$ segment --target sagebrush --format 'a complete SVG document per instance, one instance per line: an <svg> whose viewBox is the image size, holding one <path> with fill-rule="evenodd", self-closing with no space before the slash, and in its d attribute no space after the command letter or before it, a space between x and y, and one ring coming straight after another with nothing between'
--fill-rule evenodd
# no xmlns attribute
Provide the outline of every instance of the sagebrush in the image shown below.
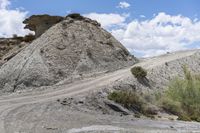
<svg viewBox="0 0 200 133"><path fill-rule="evenodd" d="M200 122L200 75L196 75L191 73L186 66L183 67L184 73L184 78L181 78L177 77L170 82L168 89L165 93L163 98L162 99L162 107L167 111L173 114L178 115L180 120L191 120Z"/></svg>
<svg viewBox="0 0 200 133"><path fill-rule="evenodd" d="M147 71L141 67L139 66L135 66L137 67L133 67L131 70L131 72L135 77L136 78L145 78L147 75Z"/></svg>
<svg viewBox="0 0 200 133"><path fill-rule="evenodd" d="M120 104L126 108L132 111L137 115L142 114L148 117L152 117L153 115L157 114L157 111L155 110L146 103L142 96L140 96L137 92L133 91L115 91L113 92L108 95L108 99L115 101L115 102Z"/></svg>

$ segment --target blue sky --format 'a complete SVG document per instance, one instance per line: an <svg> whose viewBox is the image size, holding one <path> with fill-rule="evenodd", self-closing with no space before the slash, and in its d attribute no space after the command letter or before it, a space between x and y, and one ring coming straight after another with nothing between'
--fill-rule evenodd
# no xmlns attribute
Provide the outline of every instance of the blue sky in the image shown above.
<svg viewBox="0 0 200 133"><path fill-rule="evenodd" d="M136 19L134 18L139 18L140 15L144 15L148 18L150 18L155 14L159 13L160 12L166 12L167 14L174 15L181 14L185 16L193 18L200 13L200 1L198 0L166 0L125 0L131 5L129 9L123 10L125 9L116 8L116 6L122 1L120 0L102 0L98 1L90 0L13 0L11 8L17 8L22 7L26 10L29 11L29 15L36 14L43 14L45 13L55 15L62 15L62 16L66 15L68 11L83 13L82 14L93 12L104 13L122 13L127 12L131 13L131 18Z"/></svg>
<svg viewBox="0 0 200 133"><path fill-rule="evenodd" d="M110 32L132 53L138 56L153 56L166 53L167 52L196 48L200 48L200 4L200 0L103 0L99 1L89 0L0 0L0 37L9 37L15 34L23 35L28 33L29 31L23 29L24 25L21 23L24 19L34 14L45 14L65 16L69 13L77 12L85 16L100 22L104 28Z"/></svg>

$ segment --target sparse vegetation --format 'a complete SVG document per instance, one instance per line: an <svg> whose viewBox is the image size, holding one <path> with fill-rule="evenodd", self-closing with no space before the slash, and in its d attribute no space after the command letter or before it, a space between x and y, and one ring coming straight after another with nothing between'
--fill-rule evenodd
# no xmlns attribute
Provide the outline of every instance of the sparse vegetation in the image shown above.
<svg viewBox="0 0 200 133"><path fill-rule="evenodd" d="M110 93L110 95L108 97L108 99L115 101L117 103L119 103L125 107L129 109L134 109L139 111L140 112L142 111L144 102L143 102L137 94L131 91L117 91Z"/></svg>
<svg viewBox="0 0 200 133"><path fill-rule="evenodd" d="M108 95L108 99L111 100L115 101L115 102L120 104L126 108L132 111L138 115L142 114L149 117L152 117L153 114L154 116L157 112L150 107L149 106L149 105L145 103L144 99L135 92L133 91L115 91L113 92Z"/></svg>
<svg viewBox="0 0 200 133"><path fill-rule="evenodd" d="M30 33L30 34L23 36L25 37L19 36L16 34L13 35L13 39L17 40L21 42L24 42L22 41L27 42L31 42L35 39L35 35L34 35Z"/></svg>
<svg viewBox="0 0 200 133"><path fill-rule="evenodd" d="M186 66L183 67L185 76L184 79L178 78L176 78L170 83L169 88L165 93L163 98L162 99L162 107L168 112L173 114L178 115L180 120L191 120L200 122L200 75L195 75L190 72Z"/></svg>
<svg viewBox="0 0 200 133"><path fill-rule="evenodd" d="M174 115L177 115L179 120L190 121L195 121L200 122L200 75L194 74L185 66L183 67L184 73L184 77L177 77L172 80L169 84L168 89L163 93L159 92L152 95L139 96L134 92L124 91L114 92L109 95L108 98L118 103L131 110L132 110L133 106L137 107L138 112L145 115L146 116L151 117L157 113L152 109L148 107L148 103L159 105L157 104L161 103L161 107L167 112ZM145 70L140 70L143 68L132 68L131 71L136 78L146 77ZM145 72L140 72L143 71Z"/></svg>
<svg viewBox="0 0 200 133"><path fill-rule="evenodd" d="M25 42L31 42L35 39L35 35L34 35L30 33L30 34L24 36L24 37L16 35L18 34L13 34L12 40L13 39L20 41L19 42L19 43L24 41Z"/></svg>
<svg viewBox="0 0 200 133"><path fill-rule="evenodd" d="M135 66L137 67L133 67L131 70L131 72L135 77L136 78L145 78L147 75L147 71L141 67L139 66Z"/></svg>

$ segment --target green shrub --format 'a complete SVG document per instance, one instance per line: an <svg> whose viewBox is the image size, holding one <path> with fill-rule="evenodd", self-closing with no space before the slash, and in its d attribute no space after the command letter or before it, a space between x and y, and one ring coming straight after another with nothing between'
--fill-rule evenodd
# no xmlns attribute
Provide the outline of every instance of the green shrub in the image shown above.
<svg viewBox="0 0 200 133"><path fill-rule="evenodd" d="M133 67L131 70L131 72L135 77L136 78L143 78L147 76L147 71L141 67L139 66L135 66L137 67Z"/></svg>
<svg viewBox="0 0 200 133"><path fill-rule="evenodd" d="M170 99L165 98L165 99L162 100L162 105L163 109L164 109L168 112L175 115L180 115L182 111L180 102L173 101Z"/></svg>
<svg viewBox="0 0 200 133"><path fill-rule="evenodd" d="M137 115L143 114L144 115L148 117L152 117L153 115L157 114L157 111L153 108L147 104L145 103L144 99L135 92L133 91L115 91L113 92L108 95L108 99L111 100L115 101L115 102L120 104L126 108L132 111Z"/></svg>
<svg viewBox="0 0 200 133"><path fill-rule="evenodd" d="M131 91L117 91L113 92L108 95L108 99L115 101L115 102L120 104L126 108L131 109L133 109L139 112L142 112L144 103L143 101L135 92Z"/></svg>
<svg viewBox="0 0 200 133"><path fill-rule="evenodd" d="M108 95L108 99L115 101L115 102L120 104L126 108L132 111L137 115L135 116L140 116L141 114L146 116L147 117L154 118L154 115L156 115L158 111L156 107L151 105L152 104L147 104L149 103L145 101L143 97L138 95L135 91L115 91L113 92Z"/></svg>
<svg viewBox="0 0 200 133"><path fill-rule="evenodd" d="M162 100L162 104L163 108L169 112L179 116L179 119L182 120L189 120L200 121L200 77L199 79L200 76L191 74L191 72L186 68L188 67L183 67L185 76L184 79L178 78L173 79L170 83L167 91L165 92L164 97Z"/></svg>

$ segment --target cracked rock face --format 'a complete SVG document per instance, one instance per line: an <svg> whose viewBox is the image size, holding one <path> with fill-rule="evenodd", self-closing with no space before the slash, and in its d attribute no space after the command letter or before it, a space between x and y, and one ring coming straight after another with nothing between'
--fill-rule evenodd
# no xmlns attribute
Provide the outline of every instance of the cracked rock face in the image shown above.
<svg viewBox="0 0 200 133"><path fill-rule="evenodd" d="M64 80L68 80L72 81L81 77L81 78L104 72L117 70L123 67L133 65L137 60L109 33L100 27L97 22L86 18L81 20L68 17L67 16L64 20L52 27L46 32L37 39L32 42L32 43L13 58L3 65L0 71L0 91L4 92L8 92L35 87L50 86Z"/></svg>

